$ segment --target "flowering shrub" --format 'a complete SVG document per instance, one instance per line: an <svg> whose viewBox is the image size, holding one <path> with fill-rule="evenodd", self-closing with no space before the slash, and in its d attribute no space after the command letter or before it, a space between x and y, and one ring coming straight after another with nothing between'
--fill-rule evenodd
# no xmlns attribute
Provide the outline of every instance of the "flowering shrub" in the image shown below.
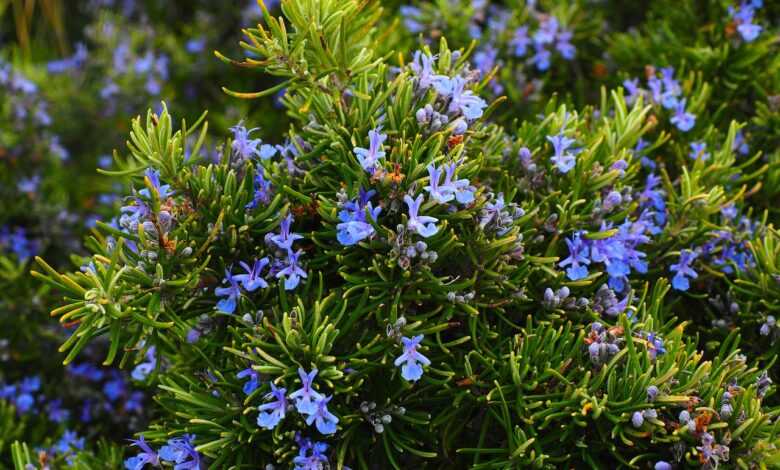
<svg viewBox="0 0 780 470"><path fill-rule="evenodd" d="M132 120L125 149L116 151L107 174L126 182L120 203L104 212L70 269L37 255L31 275L48 291L51 314L69 329L60 349L70 377L93 383L128 420L125 446L106 442L94 447L70 430L45 450L17 441L11 452L16 469L59 465L92 468L102 462L127 468L554 468L768 468L780 464L775 388L780 282L776 216L778 120L774 112L778 60L768 21L773 9L755 0L727 7L716 2L694 17L714 21L702 32L678 24L680 12L653 5L648 20L633 31L609 36L609 65L593 53L600 43L590 22L609 16L607 6L589 18L580 5L455 2L467 14L453 16L442 2L398 6L352 0L283 0L277 16L261 3L262 23L245 31L245 60L215 54L226 63L264 73L264 89L254 92L226 85L227 100L276 97L289 121L270 132L244 115L214 130L205 116L177 121L166 104ZM2 388L6 418L40 405L49 421L65 420L61 401L41 397L38 380L32 375ZM160 55L142 52L130 79L113 66L109 81L137 80L153 96L165 87ZM662 46L656 24L674 25L695 44L643 59L644 50ZM714 69L732 61L767 77L762 91L740 89L756 77L716 75ZM18 260L36 255L21 234L9 231L4 238ZM596 77L578 77L574 88L594 88L559 98L550 95L586 65ZM154 396L145 416L134 417L144 397L129 382ZM81 360L98 354L117 369L103 370ZM517 76L535 76L533 103ZM18 191L27 192L36 181L19 180ZM620 73L597 77L612 66Z"/></svg>

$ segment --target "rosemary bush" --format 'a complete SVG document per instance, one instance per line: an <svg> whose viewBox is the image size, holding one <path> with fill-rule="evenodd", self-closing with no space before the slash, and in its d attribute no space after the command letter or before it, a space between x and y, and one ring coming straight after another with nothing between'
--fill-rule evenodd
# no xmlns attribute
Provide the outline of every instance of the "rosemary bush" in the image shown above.
<svg viewBox="0 0 780 470"><path fill-rule="evenodd" d="M775 387L778 326L773 315L780 307L780 236L774 227L778 184L777 31L770 26L776 8L756 0L735 5L710 1L705 10L653 2L639 27L618 6L614 34L598 34L613 5L594 7L578 2L428 2L412 5L351 0L283 0L276 15L261 3L262 23L244 30L244 60L216 52L235 74L261 73L267 86L258 92L226 85L224 99L250 104L276 96L285 124L258 130L250 118L215 130L206 116L162 105L132 120L125 149L117 150L105 174L129 183L120 206L98 221L68 270L38 255L31 275L55 295L50 313L70 329L60 348L66 366L100 350L106 364L128 372L153 395L148 424L123 448L115 443L64 453L41 453L22 441L13 444L12 461L18 469L52 466L151 468L656 468L772 468L780 465Z"/></svg>

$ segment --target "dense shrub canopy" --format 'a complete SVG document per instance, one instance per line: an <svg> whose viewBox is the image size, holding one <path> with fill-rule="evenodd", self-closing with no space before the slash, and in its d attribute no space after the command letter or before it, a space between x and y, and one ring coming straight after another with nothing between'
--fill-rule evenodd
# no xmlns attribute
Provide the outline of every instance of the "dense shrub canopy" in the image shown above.
<svg viewBox="0 0 780 470"><path fill-rule="evenodd" d="M358 0L282 0L281 5L260 3L259 25L244 30L243 55L225 45L210 60L201 41L222 45L208 34L183 44L165 9L127 3L154 25L129 36L100 22L86 30L105 46L48 65L48 72L72 87L78 78L96 88L102 115L119 121L145 99L169 99L130 121L124 147L117 147L98 179L116 194L95 210L84 210L85 190L62 183L70 159L57 153L56 135L38 115L47 98L17 63L2 62L4 138L2 221L3 319L16 334L11 351L44 334L59 342L67 377L84 382L72 392L47 386L54 373L35 371L33 356L4 371L0 417L9 429L16 413L45 431L4 431L16 468L348 468L770 468L780 464L775 388L780 280L776 203L780 184L777 6L760 2L652 2L639 13L611 3L444 1L406 5ZM73 409L88 402L105 404L91 425ZM63 205L81 215L47 228ZM188 65L194 76L168 69L169 60ZM86 224L93 225L82 246L72 241ZM38 319L44 306L62 327ZM35 156L36 167L17 164L24 156ZM19 328L21 309L34 325ZM95 149L81 143L90 166ZM29 238L26 228L47 229ZM192 96L178 98L187 83Z"/></svg>

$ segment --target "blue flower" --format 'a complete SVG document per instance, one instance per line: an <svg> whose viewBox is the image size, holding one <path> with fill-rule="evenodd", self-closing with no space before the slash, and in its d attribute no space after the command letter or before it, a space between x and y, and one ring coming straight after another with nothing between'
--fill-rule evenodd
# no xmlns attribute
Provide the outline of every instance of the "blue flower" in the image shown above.
<svg viewBox="0 0 780 470"><path fill-rule="evenodd" d="M683 98L679 100L675 109L675 113L670 121L679 129L685 133L694 127L696 120L696 116L686 111L686 99Z"/></svg>
<svg viewBox="0 0 780 470"><path fill-rule="evenodd" d="M54 399L47 404L46 408L46 412L49 418L52 422L59 423L63 423L69 418L70 414L69 410L62 407L62 399Z"/></svg>
<svg viewBox="0 0 780 470"><path fill-rule="evenodd" d="M573 281L579 280L588 276L588 270L587 266L590 264L589 253L589 249L586 242L580 238L584 231L579 231L574 233L573 237L566 240L570 256L560 262L559 266L564 267L569 266L566 270L568 278Z"/></svg>
<svg viewBox="0 0 780 470"><path fill-rule="evenodd" d="M272 391L265 396L266 399L273 398L276 400L259 406L260 413L257 419L257 423L259 427L269 430L274 429L285 416L287 405L286 388L278 388L271 382L270 384Z"/></svg>
<svg viewBox="0 0 780 470"><path fill-rule="evenodd" d="M561 54L563 58L567 60L571 60L575 57L576 49L570 42L572 36L572 32L567 30L562 30L557 34L556 50Z"/></svg>
<svg viewBox="0 0 780 470"><path fill-rule="evenodd" d="M259 259L256 259L251 267L243 261L238 262L247 273L233 276L234 279L242 284L244 288L247 292L252 292L260 288L267 288L268 284L262 276L262 272L266 266L268 266L270 262L268 258L263 258Z"/></svg>
<svg viewBox="0 0 780 470"><path fill-rule="evenodd" d="M156 356L156 348L152 345L147 351L145 355L146 361L139 364L132 370L131 376L134 380L141 381L145 380L151 372L155 368L157 363Z"/></svg>
<svg viewBox="0 0 780 470"><path fill-rule="evenodd" d="M626 104L630 105L634 103L640 95L639 84L639 78L635 78L631 80L627 79L622 82L623 87L628 94L625 98Z"/></svg>
<svg viewBox="0 0 780 470"><path fill-rule="evenodd" d="M435 60L435 56L430 56L425 52L418 50L413 53L413 59L410 64L410 68L417 76L417 87L421 90L426 90L432 86L434 81L434 75L433 64Z"/></svg>
<svg viewBox="0 0 780 470"><path fill-rule="evenodd" d="M694 279L698 277L698 273L690 267L691 263L697 258L698 254L694 251L687 249L685 249L680 251L680 257L678 263L670 265L670 269L675 275L672 280L672 284L675 289L683 291L687 291L689 288L689 278Z"/></svg>
<svg viewBox="0 0 780 470"><path fill-rule="evenodd" d="M513 36L512 40L510 42L510 47L514 48L514 55L517 57L522 57L526 54L528 45L530 46L531 40L528 36L528 26L521 26L516 29Z"/></svg>
<svg viewBox="0 0 780 470"><path fill-rule="evenodd" d="M233 133L233 141L231 147L234 154L239 156L242 161L254 157L258 157L264 160L270 159L278 152L274 146L266 144L262 144L262 139L251 139L250 134L260 128L254 128L247 130L243 125L243 121L230 128Z"/></svg>
<svg viewBox="0 0 780 470"><path fill-rule="evenodd" d="M429 177L429 185L422 188L428 192L433 199L442 204L446 203L454 199L463 204L468 204L474 200L474 190L467 179L457 180L453 181L456 164L452 163L444 167L444 172L432 163L427 166ZM446 172L444 181L440 186L439 182L441 175Z"/></svg>
<svg viewBox="0 0 780 470"><path fill-rule="evenodd" d="M409 32L414 34L422 32L424 28L421 19L422 11L416 7L408 5L400 6L400 13L403 18L403 24Z"/></svg>
<svg viewBox="0 0 780 470"><path fill-rule="evenodd" d="M387 135L381 133L381 128L378 127L369 131L369 148L355 147L353 150L362 168L370 173L374 172L379 161L385 157L385 152L381 150L382 145L387 138Z"/></svg>
<svg viewBox="0 0 780 470"><path fill-rule="evenodd" d="M551 160L559 171L564 174L568 173L575 166L576 162L575 155L579 153L579 149L571 149L569 152L569 147L576 141L567 137L562 132L553 136L547 136L547 140L552 143L554 150L554 155Z"/></svg>
<svg viewBox="0 0 780 470"><path fill-rule="evenodd" d="M298 285L301 278L307 278L307 273L298 265L299 259L302 253L302 249L295 252L288 250L286 259L280 264L280 268L274 277L278 278L285 277L285 281L284 285L286 290L294 290Z"/></svg>
<svg viewBox="0 0 780 470"><path fill-rule="evenodd" d="M710 154L706 152L707 144L703 142L691 142L690 145L691 151L689 157L694 160L698 160L700 159L704 161L709 160Z"/></svg>
<svg viewBox="0 0 780 470"><path fill-rule="evenodd" d="M225 278L223 279L223 283L227 282L229 287L217 287L215 290L215 295L225 298L218 301L216 306L219 311L224 313L231 314L235 311L237 301L241 294L241 291L236 278L227 269L225 272Z"/></svg>
<svg viewBox="0 0 780 470"><path fill-rule="evenodd" d="M295 406L299 413L309 415L315 413L317 409L316 401L324 397L321 394L312 388L313 381L319 371L315 368L308 374L303 368L299 368L298 373L301 380L301 388L290 394L289 398L295 401Z"/></svg>
<svg viewBox="0 0 780 470"><path fill-rule="evenodd" d="M733 20L737 26L737 30L745 42L752 42L759 36L763 29L762 26L753 23L756 8L760 8L762 5L760 2L757 6L754 2L749 2L743 1L737 8L729 7L729 12Z"/></svg>
<svg viewBox="0 0 780 470"><path fill-rule="evenodd" d="M375 191L366 191L360 187L359 197L355 200L343 203L339 212L339 218L342 222L337 225L337 238L340 243L345 246L355 245L360 241L370 237L375 233L375 229L368 221L366 214L370 216L373 221L376 221L378 216L382 209L379 207L374 208L369 199L375 194Z"/></svg>
<svg viewBox="0 0 780 470"><path fill-rule="evenodd" d="M272 186L270 181L265 179L264 171L262 167L258 167L254 179L254 193L252 201L246 204L245 209L253 209L258 207L261 203L265 205L269 204L272 192Z"/></svg>
<svg viewBox="0 0 780 470"><path fill-rule="evenodd" d="M464 90L467 80L460 76L449 79L439 77L439 81L435 84L436 88L440 95L450 98L450 103L447 112L454 113L460 112L469 121L475 120L481 117L487 104L483 99L477 96L470 90Z"/></svg>
<svg viewBox="0 0 780 470"><path fill-rule="evenodd" d="M534 63L539 71L545 71L549 69L550 65L550 59L551 55L550 51L546 49L543 45L539 44L535 44L535 55L532 57L531 62Z"/></svg>
<svg viewBox="0 0 780 470"><path fill-rule="evenodd" d="M403 349L403 353L395 359L394 364L396 367L401 366L401 375L405 380L415 382L421 378L423 374L423 366L429 366L431 363L429 359L417 351L418 347L425 335L418 335L412 338L402 337Z"/></svg>
<svg viewBox="0 0 780 470"><path fill-rule="evenodd" d="M294 470L322 470L328 462L327 458L324 454L329 446L325 443L317 442L313 442L309 439L302 438L296 434L295 439L299 446L299 454L293 460Z"/></svg>
<svg viewBox="0 0 780 470"><path fill-rule="evenodd" d="M246 382L243 387L243 392L247 395L249 395L256 390L259 386L259 373L250 367L240 371L236 376L239 379L243 379L249 376L249 381Z"/></svg>
<svg viewBox="0 0 780 470"><path fill-rule="evenodd" d="M274 234L268 238L281 250L291 250L294 242L303 238L301 235L294 233L290 231L291 225L294 220L292 213L288 213L286 217L281 221L279 234Z"/></svg>
<svg viewBox="0 0 780 470"><path fill-rule="evenodd" d="M317 399L315 411L306 418L306 424L310 425L314 422L319 432L325 435L333 434L336 432L337 424L340 419L328 411L327 405L333 397L331 396L327 397L321 396Z"/></svg>
<svg viewBox="0 0 780 470"><path fill-rule="evenodd" d="M170 189L170 185L161 185L159 171L148 167L144 174L144 179L147 185L152 188L159 199L163 200L168 198L171 193ZM147 187L138 192L148 198L152 198Z"/></svg>
<svg viewBox="0 0 780 470"><path fill-rule="evenodd" d="M139 440L135 440L131 439L131 445L139 448L141 452L135 456L134 456L124 461L126 470L141 470L147 463L154 467L158 467L160 464L160 457L148 444L142 435Z"/></svg>
<svg viewBox="0 0 780 470"><path fill-rule="evenodd" d="M168 440L167 445L163 446L159 451L159 458L163 461L174 464L174 470L201 470L200 454L195 449L193 443L195 435L185 435L180 438L175 438Z"/></svg>
<svg viewBox="0 0 780 470"><path fill-rule="evenodd" d="M658 355L666 354L666 350L664 345L664 341L654 333L651 332L646 335L648 351L650 356L652 360L655 360Z"/></svg>
<svg viewBox="0 0 780 470"><path fill-rule="evenodd" d="M427 238L434 235L439 231L435 224L439 220L429 216L419 216L418 213L424 199L423 195L419 194L415 200L409 195L405 195L404 200L408 207L409 215L409 219L407 223L407 227L412 233L417 233L423 237Z"/></svg>

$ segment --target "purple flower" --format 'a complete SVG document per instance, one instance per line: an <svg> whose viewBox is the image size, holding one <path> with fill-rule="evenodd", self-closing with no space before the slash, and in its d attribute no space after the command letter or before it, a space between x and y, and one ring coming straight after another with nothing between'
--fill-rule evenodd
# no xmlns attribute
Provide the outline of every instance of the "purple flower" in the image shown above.
<svg viewBox="0 0 780 470"><path fill-rule="evenodd" d="M311 387L318 372L315 368L308 374L303 368L299 368L298 373L301 380L301 388L290 394L289 398L295 401L295 406L299 413L309 415L317 412L317 406L315 402L325 397Z"/></svg>
<svg viewBox="0 0 780 470"><path fill-rule="evenodd" d="M160 464L160 459L158 454L148 445L143 436L141 436L140 439L136 440L131 439L131 446L139 447L140 451L137 455L127 459L124 463L127 470L140 470L147 464L157 468Z"/></svg>
<svg viewBox="0 0 780 470"><path fill-rule="evenodd" d="M271 382L270 384L272 391L266 395L266 399L274 398L275 401L258 406L260 413L257 419L257 423L259 427L269 430L274 429L285 416L287 405L286 388L278 388Z"/></svg>
<svg viewBox="0 0 780 470"><path fill-rule="evenodd" d="M331 396L327 397L321 396L317 399L315 411L306 417L306 424L310 425L315 422L316 427L321 434L328 435L336 433L336 426L339 421L338 417L329 412L327 405L333 397Z"/></svg>
<svg viewBox="0 0 780 470"><path fill-rule="evenodd" d="M394 364L396 367L401 366L401 374L404 379L408 381L415 382L421 378L423 374L423 366L429 366L431 363L429 359L417 351L418 347L425 335L418 335L412 338L402 337L403 349L403 353L395 359Z"/></svg>
<svg viewBox="0 0 780 470"><path fill-rule="evenodd" d="M241 294L237 279L227 270L225 272L225 278L223 279L223 283L227 282L229 287L217 287L215 290L215 295L219 297L227 297L218 301L216 306L219 311L224 313L231 314L235 311L237 300Z"/></svg>
<svg viewBox="0 0 780 470"><path fill-rule="evenodd" d="M562 132L553 136L547 136L547 140L552 143L554 150L554 155L551 159L560 173L566 174L575 166L576 162L575 155L579 153L579 149L572 149L569 152L569 147L576 141L567 137Z"/></svg>
<svg viewBox="0 0 780 470"><path fill-rule="evenodd" d="M268 258L263 258L259 259L256 259L251 267L242 261L238 263L243 267L247 274L241 274L233 276L235 280L241 283L246 291L252 292L259 288L267 288L268 284L262 276L262 270L271 263Z"/></svg>
<svg viewBox="0 0 780 470"><path fill-rule="evenodd" d="M690 267L691 263L697 258L698 254L694 251L687 249L685 249L680 251L680 257L678 263L670 265L670 269L675 275L672 280L672 284L675 289L683 291L687 291L689 288L689 278L694 279L698 277L698 273Z"/></svg>
<svg viewBox="0 0 780 470"><path fill-rule="evenodd" d="M294 220L292 213L288 213L286 217L281 221L279 234L274 234L268 238L281 250L291 250L292 246L295 241L304 238L300 235L290 231L291 225Z"/></svg>
<svg viewBox="0 0 780 470"><path fill-rule="evenodd" d="M387 135L381 133L381 127L378 127L369 131L369 148L355 147L353 151L363 169L370 173L374 172L379 160L385 158L385 152L380 149L387 138Z"/></svg>
<svg viewBox="0 0 780 470"><path fill-rule="evenodd" d="M688 131L694 127L696 119L696 116L686 111L686 99L679 100L676 107L674 116L670 120L677 128L684 132Z"/></svg>
<svg viewBox="0 0 780 470"><path fill-rule="evenodd" d="M243 391L245 395L249 395L256 390L259 386L259 373L250 367L240 371L236 376L239 379L244 379L249 377L249 380L245 383L243 387Z"/></svg>
<svg viewBox="0 0 780 470"><path fill-rule="evenodd" d="M573 281L580 280L588 276L588 270L587 266L590 264L588 244L580 237L585 233L582 231L577 231L571 238L565 239L569 250L569 257L563 260L559 264L560 268L568 266L566 270L568 278Z"/></svg>
<svg viewBox="0 0 780 470"><path fill-rule="evenodd" d="M284 285L286 290L294 290L298 285L301 278L307 278L307 273L298 264L302 251L299 249L296 253L291 250L287 250L287 256L280 266L282 268L274 275L277 279L283 276L285 277Z"/></svg>
<svg viewBox="0 0 780 470"><path fill-rule="evenodd" d="M408 207L409 215L409 219L407 223L407 227L412 233L417 233L423 237L427 238L434 235L439 231L435 224L439 220L429 216L419 216L418 213L424 199L422 194L418 195L416 199L414 199L408 194L404 196L404 200Z"/></svg>
<svg viewBox="0 0 780 470"><path fill-rule="evenodd" d="M654 466L654 470L672 470L672 465L669 463L665 461L657 461Z"/></svg>

